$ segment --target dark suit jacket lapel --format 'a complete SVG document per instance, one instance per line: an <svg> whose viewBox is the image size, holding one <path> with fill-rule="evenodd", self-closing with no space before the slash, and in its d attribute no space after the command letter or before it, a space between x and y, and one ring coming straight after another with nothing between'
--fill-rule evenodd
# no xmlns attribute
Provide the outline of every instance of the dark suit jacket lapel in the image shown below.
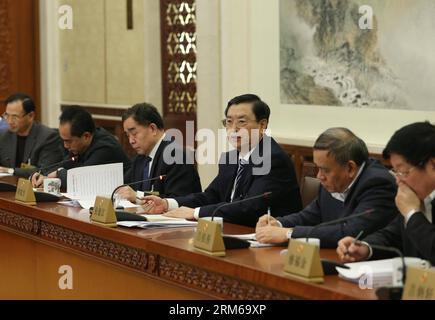
<svg viewBox="0 0 435 320"><path fill-rule="evenodd" d="M163 156L163 152L165 148L170 142L165 140L162 140L153 159L152 160L152 166L150 172L150 178L152 178L158 175L157 170L161 160L160 160Z"/></svg>
<svg viewBox="0 0 435 320"><path fill-rule="evenodd" d="M432 208L432 224L434 224L435 226L435 199L431 202Z"/></svg>
<svg viewBox="0 0 435 320"><path fill-rule="evenodd" d="M7 161L9 161L8 166L15 167L16 158L17 146L17 135L13 133L8 132L10 142L6 145L8 145L11 147L7 149L8 151L6 157Z"/></svg>

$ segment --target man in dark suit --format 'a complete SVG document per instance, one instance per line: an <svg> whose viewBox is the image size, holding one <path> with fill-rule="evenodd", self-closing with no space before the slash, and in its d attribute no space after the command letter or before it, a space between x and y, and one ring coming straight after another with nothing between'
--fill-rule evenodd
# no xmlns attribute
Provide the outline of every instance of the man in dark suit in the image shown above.
<svg viewBox="0 0 435 320"><path fill-rule="evenodd" d="M256 235L258 241L265 243L285 243L291 238L299 238L309 236L320 239L321 246L325 248L335 247L338 240L347 235L356 235L362 231L366 234L372 233L388 224L394 217L397 212L394 203L394 198L396 187L394 179L385 167L376 160L369 159L367 147L363 141L346 128L331 128L322 133L316 141L313 148L313 160L319 171L317 176L321 183L317 198L301 212L280 218L271 220L269 225L267 216L262 217L257 224ZM370 209L374 209L372 213L355 218L340 224L319 227L313 230L313 227L321 223L364 212Z"/></svg>
<svg viewBox="0 0 435 320"><path fill-rule="evenodd" d="M124 175L124 183L130 183L157 177L161 175L167 176L162 180L146 181L139 184L135 184L121 188L117 193L121 197L129 200L134 203L137 196L135 190L159 192L160 196L173 197L185 195L196 192L202 192L199 175L194 165L193 155L187 155L184 149L165 135L163 119L155 107L146 103L137 104L130 108L123 114L122 118L124 130L132 147L139 154L133 159L131 169Z"/></svg>
<svg viewBox="0 0 435 320"><path fill-rule="evenodd" d="M0 135L0 172L8 173L23 177L27 177L38 168L53 169L49 166L62 160L62 150L60 140L58 135L54 130L35 122L35 105L31 98L24 94L14 94L6 99L6 110L2 117L8 124L8 129Z"/></svg>
<svg viewBox="0 0 435 320"><path fill-rule="evenodd" d="M102 128L96 128L91 115L83 108L79 106L68 106L62 113L60 117L59 134L63 142L68 154L64 157L65 161L60 167L48 174L48 178L61 178L62 187L67 187L67 170L72 168L113 163L123 163L124 167L124 172L130 168L130 161L124 152L118 141L108 132ZM42 175L36 174L32 178L32 182L35 188L41 185L46 177Z"/></svg>
<svg viewBox="0 0 435 320"><path fill-rule="evenodd" d="M267 192L272 192L271 199L257 199L223 207L216 212L216 216L222 216L226 222L250 226L254 226L259 216L267 212L269 206L272 215L279 216L287 212L298 211L301 207L301 199L293 165L289 157L272 138L264 134L267 127L271 109L257 95L247 94L232 99L226 106L224 124L230 142L236 149L223 154L219 162L219 173L204 192L192 194L184 197L177 197L173 199L163 199L152 196L144 198L149 204L154 205L153 212L158 213L165 212L166 216L194 219L210 216L219 206L251 197Z"/></svg>
<svg viewBox="0 0 435 320"><path fill-rule="evenodd" d="M383 153L384 157L391 161L398 185L398 190L395 202L401 214L396 217L391 224L367 237L361 242L353 243L353 238L347 236L338 243L337 253L342 260L347 262L360 260L385 258L390 257L390 253L372 249L371 245L379 245L398 248L406 256L417 257L428 260L434 265L435 261L435 150L435 126L427 122L420 122L405 126L396 132L389 141Z"/></svg>

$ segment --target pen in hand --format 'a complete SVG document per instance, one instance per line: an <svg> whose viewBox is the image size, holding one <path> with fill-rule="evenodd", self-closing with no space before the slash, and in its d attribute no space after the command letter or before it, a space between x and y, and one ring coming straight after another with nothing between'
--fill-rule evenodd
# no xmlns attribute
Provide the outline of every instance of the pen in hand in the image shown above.
<svg viewBox="0 0 435 320"><path fill-rule="evenodd" d="M268 226L270 226L270 219L271 213L270 212L270 208L268 208L267 216Z"/></svg>
<svg viewBox="0 0 435 320"><path fill-rule="evenodd" d="M363 230L361 230L358 234L353 240L351 245L353 244L357 245L361 243L360 242L359 240L363 234ZM346 250L345 255L349 255L349 251L347 251Z"/></svg>

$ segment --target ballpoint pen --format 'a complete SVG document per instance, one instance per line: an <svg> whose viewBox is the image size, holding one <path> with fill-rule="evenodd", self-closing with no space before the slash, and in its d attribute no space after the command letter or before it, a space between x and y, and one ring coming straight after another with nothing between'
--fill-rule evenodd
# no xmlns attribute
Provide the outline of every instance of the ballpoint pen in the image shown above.
<svg viewBox="0 0 435 320"><path fill-rule="evenodd" d="M359 244L360 241L359 240L361 237L363 233L363 231L362 229L353 241L352 243L355 244Z"/></svg>
<svg viewBox="0 0 435 320"><path fill-rule="evenodd" d="M353 238L352 244L358 245L359 244L360 244L359 238L360 239L363 233L363 231L362 229L354 239ZM348 255L349 255L349 251L348 250L343 254Z"/></svg>
<svg viewBox="0 0 435 320"><path fill-rule="evenodd" d="M269 206L267 214L268 226L270 226L270 217L271 215L270 208Z"/></svg>

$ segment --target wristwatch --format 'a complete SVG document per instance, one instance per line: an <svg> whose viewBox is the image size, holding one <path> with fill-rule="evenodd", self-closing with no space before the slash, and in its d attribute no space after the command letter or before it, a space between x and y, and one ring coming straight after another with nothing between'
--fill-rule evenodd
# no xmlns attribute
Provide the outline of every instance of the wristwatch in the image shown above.
<svg viewBox="0 0 435 320"><path fill-rule="evenodd" d="M8 168L7 173L8 171L8 173L13 175L15 170L13 169L15 168Z"/></svg>

